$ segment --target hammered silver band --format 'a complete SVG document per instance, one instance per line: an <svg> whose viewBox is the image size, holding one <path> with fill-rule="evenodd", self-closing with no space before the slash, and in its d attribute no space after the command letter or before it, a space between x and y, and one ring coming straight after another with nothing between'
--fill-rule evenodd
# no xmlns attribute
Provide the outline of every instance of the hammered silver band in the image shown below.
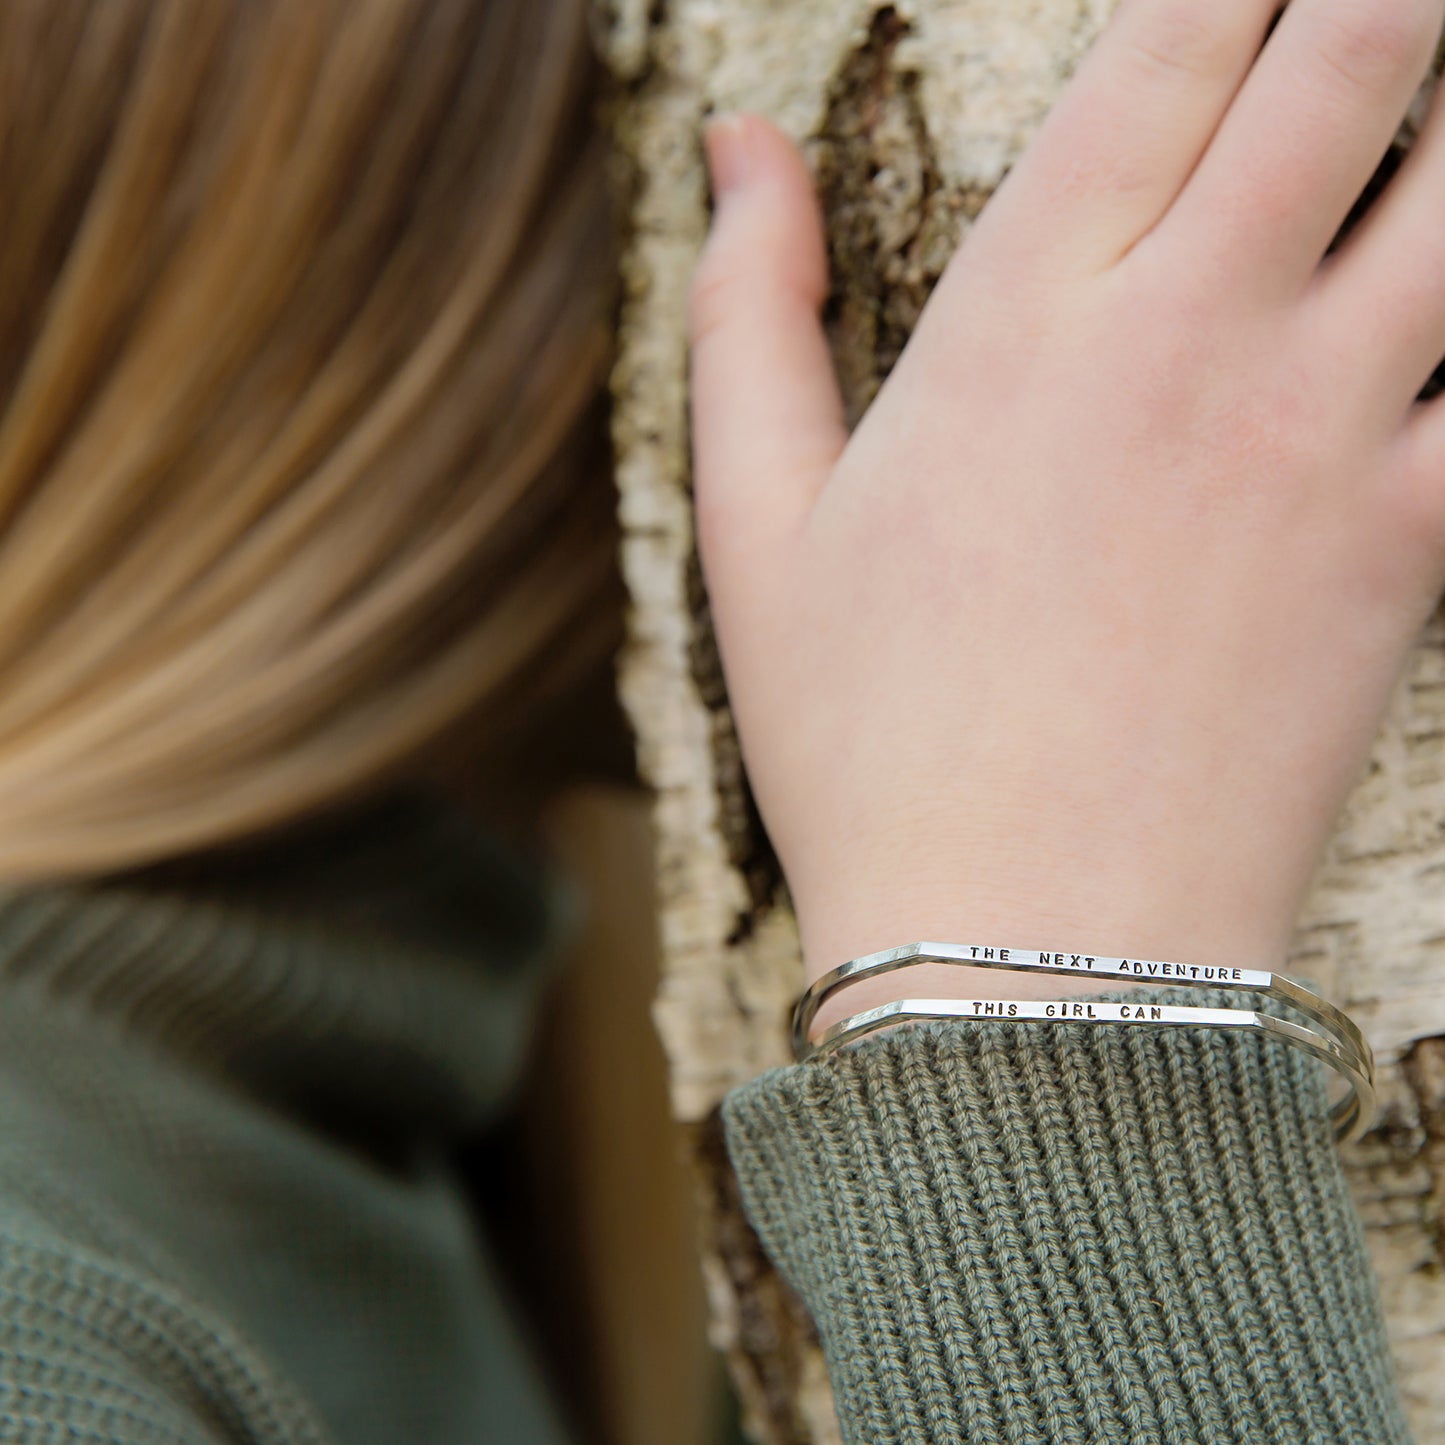
<svg viewBox="0 0 1445 1445"><path fill-rule="evenodd" d="M1339 1072L1350 1089L1331 1109L1337 1133L1342 1140L1355 1139L1368 1128L1375 1111L1374 1053L1353 1020L1302 982L1270 971L996 947L923 942L905 945L851 960L816 979L797 1000L791 1025L794 1056L802 1062L873 1032L906 1021L933 1018L970 1018L993 1022L1209 1027L1248 1030L1285 1039ZM1255 1010L1172 1005L1142 1000L1106 1003L1079 999L1030 1000L906 998L842 1018L811 1039L811 1026L824 999L848 985L914 965L930 963L1100 979L1100 989L1122 981L1249 991L1277 1001L1309 1021L1302 1023Z"/></svg>

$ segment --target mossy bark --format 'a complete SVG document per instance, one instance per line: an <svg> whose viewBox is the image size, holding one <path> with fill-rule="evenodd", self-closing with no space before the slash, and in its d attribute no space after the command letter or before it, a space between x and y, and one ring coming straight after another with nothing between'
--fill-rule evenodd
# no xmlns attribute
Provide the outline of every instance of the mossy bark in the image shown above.
<svg viewBox="0 0 1445 1445"><path fill-rule="evenodd" d="M785 1058L785 1016L801 972L785 885L748 794L693 548L685 398L684 302L689 274L706 229L707 199L697 135L710 110L744 107L770 114L806 144L827 213L834 281L828 315L851 412L859 414L898 355L937 276L1107 17L1112 0L788 0L615 0L598 12L600 43L618 84L613 124L629 192L621 350L613 384L625 571L634 604L620 682L654 804L665 979L654 1012L670 1060L674 1109L692 1130L715 1343L727 1353L754 1438L778 1444L836 1439L824 1373L806 1317L768 1266L740 1213L716 1126L716 1105L730 1086ZM1381 1280L1402 1382L1421 1445L1445 1445L1445 1284L1438 1210L1445 1184L1445 625L1437 617L1418 648L1301 917L1288 966L1321 982L1369 1031L1384 1064L1382 1122L1348 1159ZM1399 142L1408 145L1424 96Z"/></svg>

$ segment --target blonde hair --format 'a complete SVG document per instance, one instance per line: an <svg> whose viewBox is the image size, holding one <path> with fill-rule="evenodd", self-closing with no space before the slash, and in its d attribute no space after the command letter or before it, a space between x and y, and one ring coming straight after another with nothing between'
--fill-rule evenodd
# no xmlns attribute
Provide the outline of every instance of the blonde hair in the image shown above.
<svg viewBox="0 0 1445 1445"><path fill-rule="evenodd" d="M278 824L376 780L463 716L479 729L514 712L617 636L612 492L590 456L609 329L610 231L581 0L9 0L0 9L0 876L17 878L104 871L146 862Z"/></svg>

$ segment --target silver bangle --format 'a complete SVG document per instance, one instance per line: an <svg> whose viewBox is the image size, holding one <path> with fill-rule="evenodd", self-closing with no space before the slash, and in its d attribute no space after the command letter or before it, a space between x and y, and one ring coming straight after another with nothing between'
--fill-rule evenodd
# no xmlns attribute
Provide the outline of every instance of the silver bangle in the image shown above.
<svg viewBox="0 0 1445 1445"><path fill-rule="evenodd" d="M967 945L915 943L856 958L821 976L797 999L792 1022L793 1055L802 1062L894 1023L929 1018L974 1018L983 1021L1184 1026L1246 1029L1284 1039L1302 1048L1340 1073L1351 1089L1331 1110L1340 1139L1355 1139L1369 1127L1375 1111L1374 1054L1360 1030L1347 1015L1299 981L1270 971ZM1101 979L1101 989L1123 980L1254 992L1278 1001L1309 1020L1309 1026L1255 1010L1171 1005L1146 1002L1108 1003L1078 1000L901 999L840 1019L811 1040L810 1027L824 999L843 986L921 963L932 963Z"/></svg>

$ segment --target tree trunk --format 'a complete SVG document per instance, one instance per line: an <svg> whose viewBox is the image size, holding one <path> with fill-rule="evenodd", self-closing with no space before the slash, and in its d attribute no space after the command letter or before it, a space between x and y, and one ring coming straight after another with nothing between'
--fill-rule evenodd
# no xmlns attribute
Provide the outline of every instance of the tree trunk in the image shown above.
<svg viewBox="0 0 1445 1445"><path fill-rule="evenodd" d="M684 296L708 213L697 132L712 108L764 111L806 142L828 217L834 290L830 308L838 367L856 417L896 358L943 264L1012 163L1112 8L1111 0L787 0L615 0L598 27L619 88L615 136L631 171L622 348L613 386L625 569L635 608L620 682L655 801L664 979L654 1012L671 1064L673 1108L690 1130L704 1213L703 1240L715 1343L727 1353L753 1438L776 1444L837 1439L822 1363L806 1316L771 1270L741 1215L722 1149L716 1109L728 1088L787 1058L784 1019L801 977L796 932L780 873L747 793L692 544L685 404ZM1320 872L1291 949L1290 970L1315 978L1363 1024L1381 1057L1382 1122L1347 1158L1382 1284L1399 1372L1420 1445L1445 1445L1445 1289L1436 1206L1445 1193L1445 623L1437 616L1417 652Z"/></svg>

